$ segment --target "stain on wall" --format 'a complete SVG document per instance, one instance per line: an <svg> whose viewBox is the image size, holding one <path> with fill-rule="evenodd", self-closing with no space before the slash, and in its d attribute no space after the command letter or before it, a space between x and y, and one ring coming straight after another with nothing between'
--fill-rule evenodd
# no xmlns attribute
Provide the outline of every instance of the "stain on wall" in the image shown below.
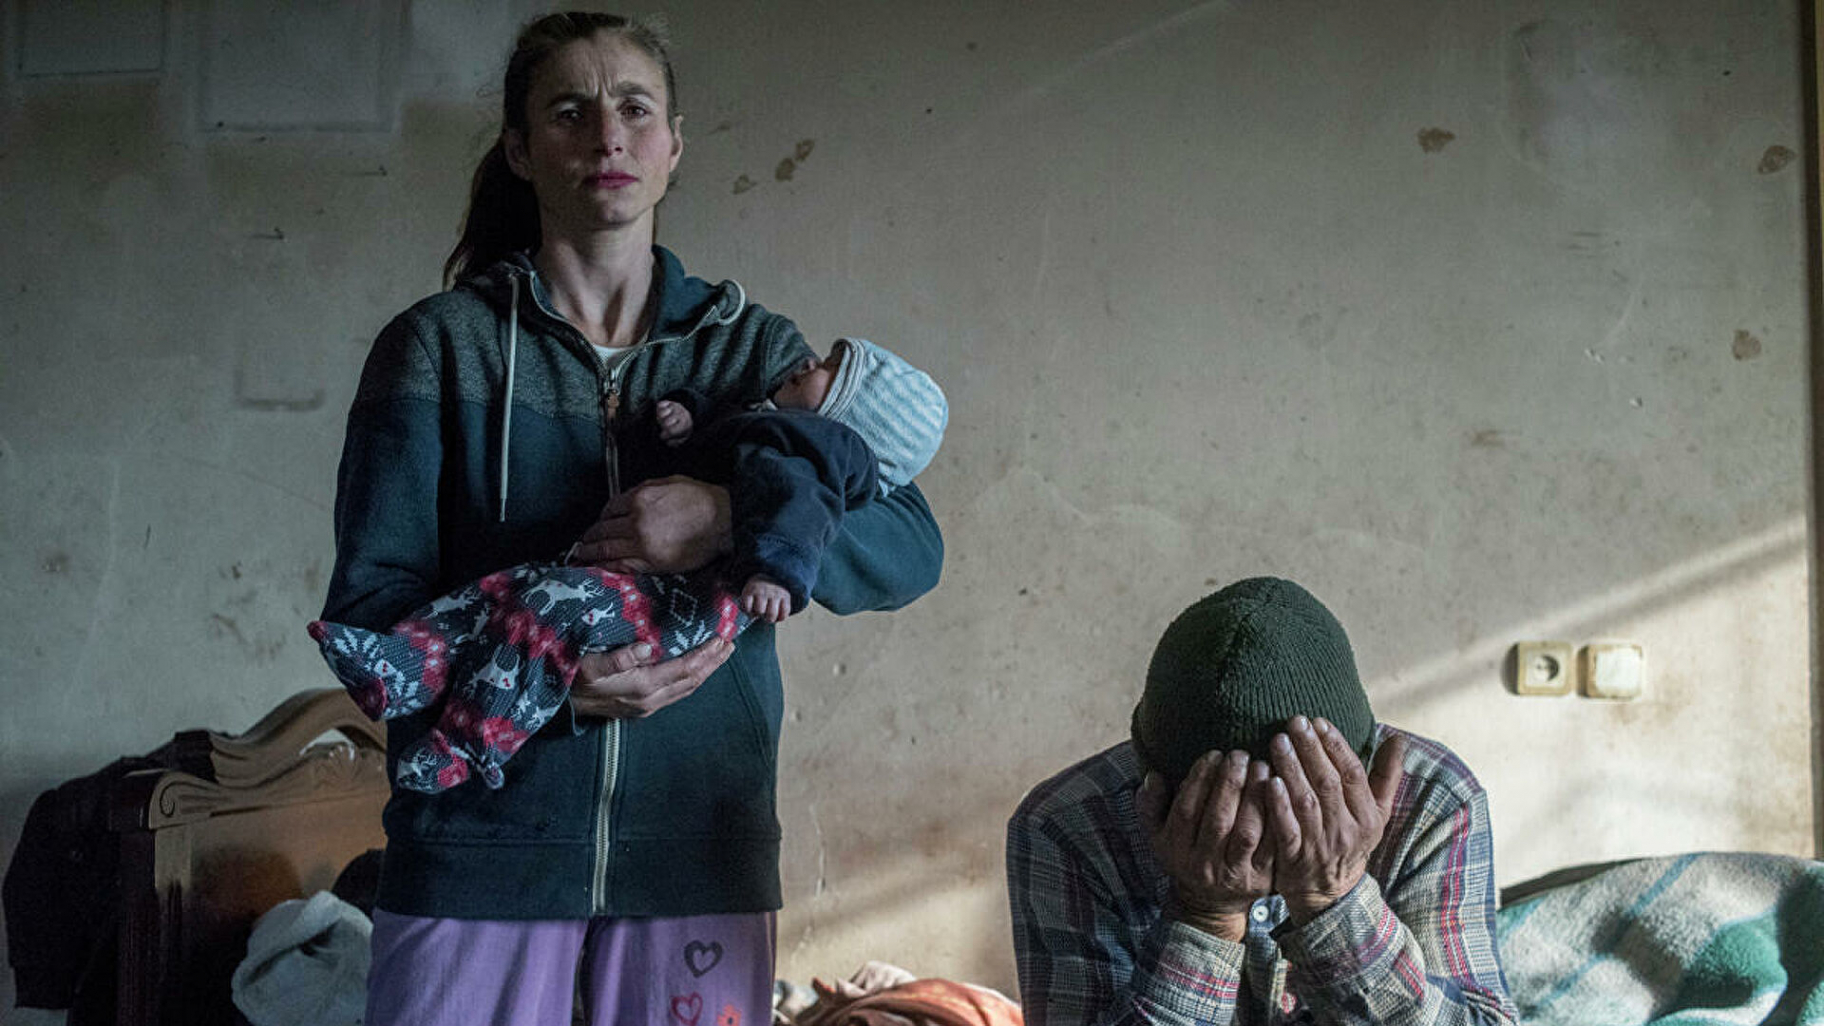
<svg viewBox="0 0 1824 1026"><path fill-rule="evenodd" d="M1456 138L1455 133L1445 129L1433 127L1420 130L1417 134L1417 140L1423 152L1428 153L1435 153L1440 152L1451 142Z"/></svg>
<svg viewBox="0 0 1824 1026"><path fill-rule="evenodd" d="M792 155L782 159L776 167L774 174L775 179L779 181L788 181L792 179L798 167L803 164L813 151L815 144L813 139L802 139L795 145Z"/></svg>
<svg viewBox="0 0 1824 1026"><path fill-rule="evenodd" d="M1757 166L1757 172L1764 175L1776 173L1791 164L1797 157L1797 153L1791 149L1782 145L1772 145L1765 150Z"/></svg>
<svg viewBox="0 0 1824 1026"><path fill-rule="evenodd" d="M1738 361L1752 360L1760 356L1762 352L1762 341L1748 330L1737 329L1734 334L1731 350L1733 357Z"/></svg>
<svg viewBox="0 0 1824 1026"><path fill-rule="evenodd" d="M1507 112L1503 123L1513 152L1555 181L1585 187L1611 187L1629 178L1655 188L1684 172L1698 160L1692 149L1703 142L1676 108L1666 102L1669 95L1696 92L1691 83L1696 61L1669 48L1661 37L1663 23L1633 8L1606 8L1547 16L1516 27L1508 34L1505 56Z"/></svg>

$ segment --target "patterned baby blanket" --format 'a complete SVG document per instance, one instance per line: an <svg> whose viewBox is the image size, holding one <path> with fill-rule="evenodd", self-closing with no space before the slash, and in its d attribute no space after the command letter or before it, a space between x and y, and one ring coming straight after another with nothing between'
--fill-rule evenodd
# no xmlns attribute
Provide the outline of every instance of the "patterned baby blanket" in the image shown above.
<svg viewBox="0 0 1824 1026"><path fill-rule="evenodd" d="M1498 941L1511 993L1527 1026L1707 1026L1711 1024L1784 1024L1824 1026L1824 863L1792 857L1746 853L1699 853L1626 862L1581 882L1554 889L1498 912Z"/></svg>

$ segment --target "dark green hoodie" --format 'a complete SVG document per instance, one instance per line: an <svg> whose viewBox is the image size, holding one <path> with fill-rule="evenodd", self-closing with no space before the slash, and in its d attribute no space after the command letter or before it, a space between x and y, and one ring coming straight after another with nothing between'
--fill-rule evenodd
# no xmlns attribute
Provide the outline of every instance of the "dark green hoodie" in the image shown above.
<svg viewBox="0 0 1824 1026"><path fill-rule="evenodd" d="M596 517L614 491L664 470L646 425L657 397L687 386L730 408L765 399L811 351L792 322L748 301L738 284L687 278L675 256L655 246L657 315L648 341L609 374L583 335L552 311L530 262L523 254L414 306L385 327L370 353L349 418L336 504L337 561L322 619L383 630L417 607L480 576L526 561L557 558ZM514 757L501 790L465 785L436 796L396 790L384 813L388 840L378 906L394 913L461 918L525 919L753 912L780 907L775 777L783 695L771 626L757 623L741 635L733 656L692 695L642 720L574 718L566 708ZM837 613L898 608L935 586L943 560L940 534L920 492L912 485L847 514L821 565L812 599ZM393 750L431 727L431 711L388 722Z"/></svg>

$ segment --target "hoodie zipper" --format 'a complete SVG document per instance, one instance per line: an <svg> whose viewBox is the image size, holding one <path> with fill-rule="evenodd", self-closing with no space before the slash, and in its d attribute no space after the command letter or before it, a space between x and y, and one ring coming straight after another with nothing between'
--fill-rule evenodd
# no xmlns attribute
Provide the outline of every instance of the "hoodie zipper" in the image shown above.
<svg viewBox="0 0 1824 1026"><path fill-rule="evenodd" d="M608 893L613 841L612 809L618 787L619 765L625 720L615 719L607 722L603 731L601 762L602 768L596 822L595 854L592 878L592 912L597 915L608 915ZM629 354L616 362L602 380L599 403L601 411L605 469L611 497L620 494L621 490L615 429L622 398L621 382L633 354ZM640 348L654 347L689 336L673 336L661 339L648 339Z"/></svg>
<svg viewBox="0 0 1824 1026"><path fill-rule="evenodd" d="M602 383L600 402L602 416L605 471L611 497L619 494L621 490L618 467L618 446L615 436L614 427L621 401L620 381L627 361L624 357L610 371Z"/></svg>
<svg viewBox="0 0 1824 1026"><path fill-rule="evenodd" d="M601 746L601 772L594 844L591 890L592 913L598 915L609 914L608 890L613 841L612 809L617 790L625 720L615 719L605 723ZM621 493L615 427L622 400L621 382L630 356L617 362L602 379L599 403L602 416L604 467L611 498ZM710 323L728 323L746 307L746 296L737 283L733 283L738 292L733 314L721 315L722 304L720 298L687 333L658 338L647 338L640 347L646 348L693 337ZM571 333L587 352L595 352L587 339L563 318L537 304L546 315Z"/></svg>
<svg viewBox="0 0 1824 1026"><path fill-rule="evenodd" d="M601 748L601 774L591 882L591 903L594 914L604 914L607 909L607 888L612 840L610 814L617 787L623 722L616 718L605 723ZM499 519L506 520L507 483L514 371L519 323L519 274L509 276L509 343L504 358L506 367L500 452ZM611 498L619 494L618 451L613 428L620 404L620 376L626 360L619 361L604 377L599 356L595 367L601 382L602 435L606 478ZM568 331L587 354L595 353L589 342L570 324L538 300L534 272L526 272L535 307L563 331Z"/></svg>
<svg viewBox="0 0 1824 1026"><path fill-rule="evenodd" d="M592 914L607 915L607 884L612 840L610 814L618 780L618 765L621 747L622 720L616 719L607 722L603 731L601 797L598 811L594 864L592 876Z"/></svg>
<svg viewBox="0 0 1824 1026"><path fill-rule="evenodd" d="M607 914L607 895L612 846L611 813L617 787L623 723L619 718L608 721L604 728L601 759L602 769L592 881L592 912L597 915ZM621 400L620 381L629 357L618 360L602 380L600 400L605 470L611 498L621 492L618 464L618 447L614 430Z"/></svg>

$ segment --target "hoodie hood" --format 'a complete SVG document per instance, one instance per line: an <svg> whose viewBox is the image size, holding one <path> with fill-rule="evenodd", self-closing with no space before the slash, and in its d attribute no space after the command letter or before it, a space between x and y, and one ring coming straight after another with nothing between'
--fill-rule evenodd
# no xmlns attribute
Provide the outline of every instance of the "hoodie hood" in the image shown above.
<svg viewBox="0 0 1824 1026"><path fill-rule="evenodd" d="M657 308L648 342L689 336L709 324L731 324L747 306L746 294L738 282L727 280L714 284L686 274L679 259L663 246L653 246L655 261L654 291ZM531 253L521 251L499 261L484 270L461 281L456 287L478 293L506 317L515 305L513 279L521 280L520 301L529 293L535 300L536 312L528 304L520 309L521 319L529 328L584 342L580 333L553 310L544 281L535 268Z"/></svg>
<svg viewBox="0 0 1824 1026"><path fill-rule="evenodd" d="M506 369L502 388L497 477L497 521L506 522L511 467L512 415L518 344L522 317L534 332L552 335L591 362L599 360L592 346L577 328L556 313L529 252L520 251L461 281L457 287L476 293L504 314L506 326L502 342L502 358ZM665 248L655 245L654 301L658 307L645 344L687 337L707 326L732 324L748 304L740 283L728 279L714 286L701 279L686 275L678 258ZM529 294L531 303L522 301Z"/></svg>

